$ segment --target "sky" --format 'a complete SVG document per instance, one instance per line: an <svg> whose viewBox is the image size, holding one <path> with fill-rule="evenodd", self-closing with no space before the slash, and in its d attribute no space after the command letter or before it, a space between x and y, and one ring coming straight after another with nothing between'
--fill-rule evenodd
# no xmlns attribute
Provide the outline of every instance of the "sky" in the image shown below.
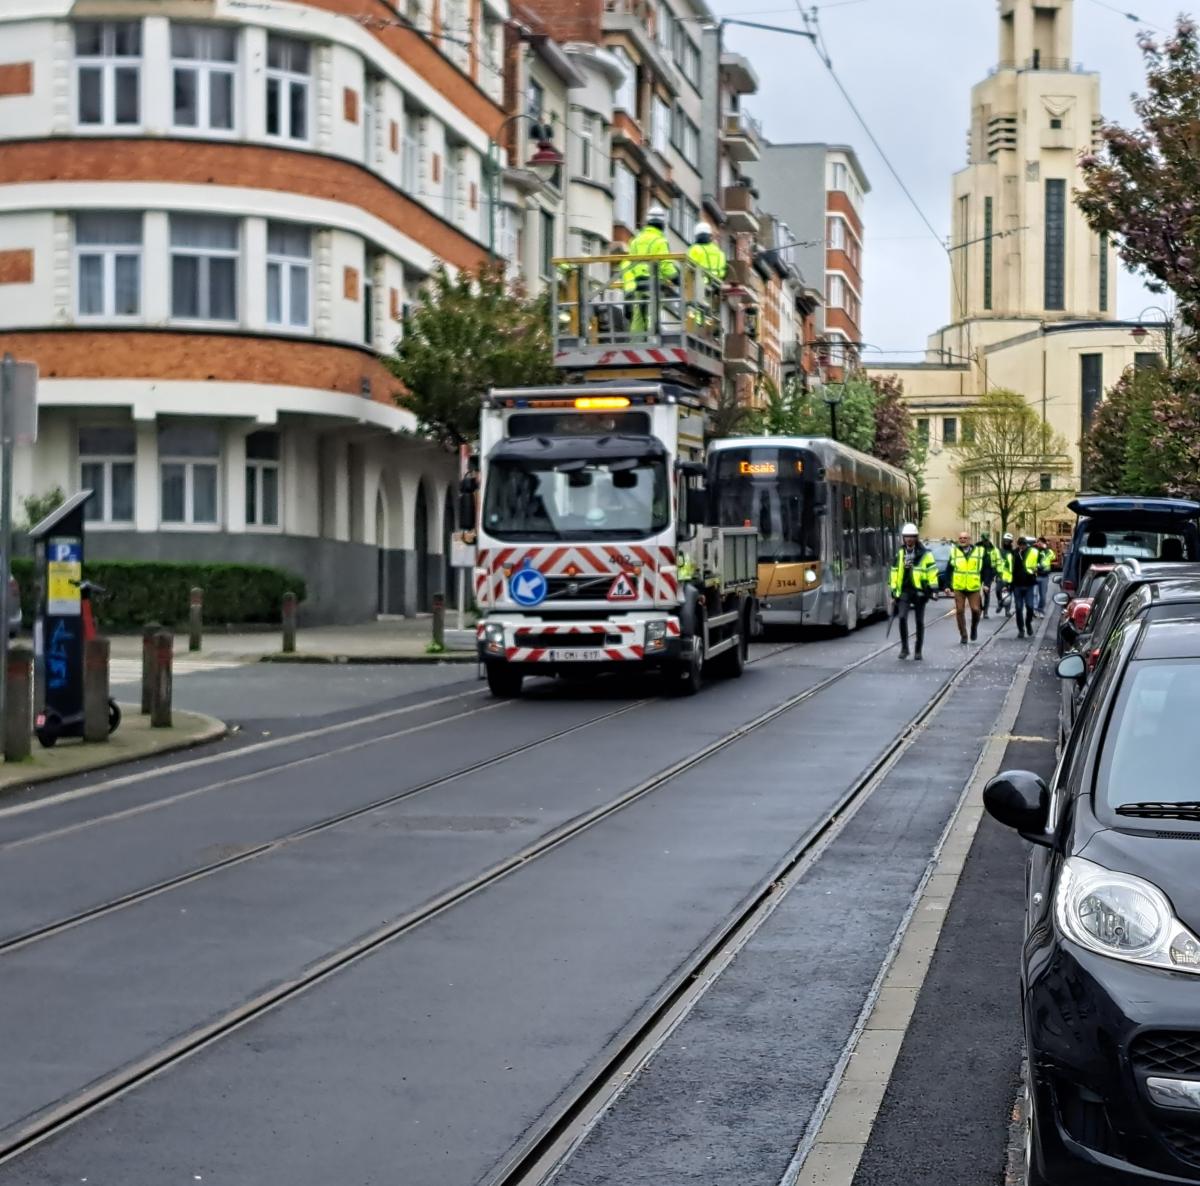
<svg viewBox="0 0 1200 1186"><path fill-rule="evenodd" d="M944 242L949 230L951 174L965 166L971 88L996 63L998 34L998 0L817 0L819 25L835 71L917 203ZM855 147L872 187L865 208L864 283L864 340L880 350L864 352L866 358L916 359L928 335L949 320L950 293L947 257L887 169L807 40L727 25L725 46L750 58L760 81L760 91L745 100L746 109L761 120L768 140L845 143ZM1186 0L1074 0L1075 60L1101 75L1101 107L1105 118L1131 124L1130 94L1143 88L1145 71L1136 40L1139 28L1168 29ZM799 28L796 6L786 0L709 0L716 14ZM1118 283L1118 316L1131 319L1162 300L1146 292L1137 278L1123 272ZM1139 24L1122 14L1132 10Z"/></svg>

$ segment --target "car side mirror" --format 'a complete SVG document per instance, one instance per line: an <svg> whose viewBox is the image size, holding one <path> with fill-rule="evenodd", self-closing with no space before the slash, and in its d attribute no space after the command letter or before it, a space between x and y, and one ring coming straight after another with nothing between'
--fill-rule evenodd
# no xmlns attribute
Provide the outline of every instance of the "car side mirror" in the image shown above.
<svg viewBox="0 0 1200 1186"><path fill-rule="evenodd" d="M1062 577L1061 573L1052 575L1051 580L1053 584L1060 585L1062 584Z"/></svg>
<svg viewBox="0 0 1200 1186"><path fill-rule="evenodd" d="M1050 794L1046 783L1034 773L1022 770L1002 772L987 783L984 790L984 805L989 814L1000 823L1015 830L1033 843L1048 847L1053 847L1053 839L1047 832L1050 801Z"/></svg>
<svg viewBox="0 0 1200 1186"><path fill-rule="evenodd" d="M1079 680L1085 677L1087 669L1084 657L1076 652L1062 657L1057 665L1056 670L1058 677L1065 680Z"/></svg>
<svg viewBox="0 0 1200 1186"><path fill-rule="evenodd" d="M1066 607L1069 603L1069 598L1066 593L1060 592L1054 595L1053 600L1055 604L1061 607Z"/></svg>

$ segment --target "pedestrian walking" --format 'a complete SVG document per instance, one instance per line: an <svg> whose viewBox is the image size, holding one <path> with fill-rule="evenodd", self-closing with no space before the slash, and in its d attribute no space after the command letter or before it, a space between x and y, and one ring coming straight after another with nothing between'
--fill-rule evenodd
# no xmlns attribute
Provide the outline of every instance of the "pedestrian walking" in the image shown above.
<svg viewBox="0 0 1200 1186"><path fill-rule="evenodd" d="M987 532L981 534L977 546L983 551L983 558L981 575L982 589L982 618L987 619L990 615L990 605L993 586L997 579L1002 562L999 551L991 542Z"/></svg>
<svg viewBox="0 0 1200 1186"><path fill-rule="evenodd" d="M976 641L982 609L982 573L984 558L983 549L971 543L969 534L964 531L959 534L957 545L952 546L946 568L946 578L954 596L956 620L960 635L960 644L965 646L971 641ZM966 621L966 610L969 606L971 613L969 639Z"/></svg>
<svg viewBox="0 0 1200 1186"><path fill-rule="evenodd" d="M1041 536L1036 540L1037 558L1037 578L1036 582L1037 596L1035 609L1037 617L1044 618L1049 599L1048 591L1051 568L1055 558L1055 553L1048 543L1046 537Z"/></svg>
<svg viewBox="0 0 1200 1186"><path fill-rule="evenodd" d="M996 590L997 590L997 608L1003 610L1006 620L1012 617L1012 580L1014 539L1011 533L1004 533L998 555Z"/></svg>
<svg viewBox="0 0 1200 1186"><path fill-rule="evenodd" d="M1011 559L1011 583L1019 637L1032 636L1037 574L1037 550L1031 541L1022 536L1018 540Z"/></svg>
<svg viewBox="0 0 1200 1186"><path fill-rule="evenodd" d="M900 659L908 659L909 653L908 615L911 608L915 621L915 646L912 659L919 662L922 658L925 605L938 589L938 568L932 552L920 541L916 524L906 522L901 529L902 543L890 575L890 589L893 600L893 616L898 618L901 642Z"/></svg>

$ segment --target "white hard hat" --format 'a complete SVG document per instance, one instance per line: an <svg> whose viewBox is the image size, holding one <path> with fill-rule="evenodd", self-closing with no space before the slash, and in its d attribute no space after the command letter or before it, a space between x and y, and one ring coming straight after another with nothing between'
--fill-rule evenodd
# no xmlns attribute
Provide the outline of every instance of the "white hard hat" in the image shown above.
<svg viewBox="0 0 1200 1186"><path fill-rule="evenodd" d="M667 218L667 213L661 206L655 205L648 210L646 218L648 223L665 223Z"/></svg>
<svg viewBox="0 0 1200 1186"><path fill-rule="evenodd" d="M1002 542L1012 542L1014 537L1013 537L1012 533L1005 533L1002 538Z"/></svg>
<svg viewBox="0 0 1200 1186"><path fill-rule="evenodd" d="M703 235L712 235L712 228L707 222L699 221L695 225L694 232L697 237Z"/></svg>
<svg viewBox="0 0 1200 1186"><path fill-rule="evenodd" d="M901 536L907 536L911 535L914 536L918 535L918 527L913 523L909 522L904 524L901 529Z"/></svg>

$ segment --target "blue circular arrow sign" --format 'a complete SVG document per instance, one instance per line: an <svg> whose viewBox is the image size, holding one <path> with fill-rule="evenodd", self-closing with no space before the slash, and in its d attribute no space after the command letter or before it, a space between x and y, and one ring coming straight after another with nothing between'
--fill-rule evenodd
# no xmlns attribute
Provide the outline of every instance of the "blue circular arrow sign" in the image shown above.
<svg viewBox="0 0 1200 1186"><path fill-rule="evenodd" d="M512 576L509 583L510 598L518 605L524 607L533 607L541 603L546 597L548 590L546 579L539 571L530 567L521 569Z"/></svg>

